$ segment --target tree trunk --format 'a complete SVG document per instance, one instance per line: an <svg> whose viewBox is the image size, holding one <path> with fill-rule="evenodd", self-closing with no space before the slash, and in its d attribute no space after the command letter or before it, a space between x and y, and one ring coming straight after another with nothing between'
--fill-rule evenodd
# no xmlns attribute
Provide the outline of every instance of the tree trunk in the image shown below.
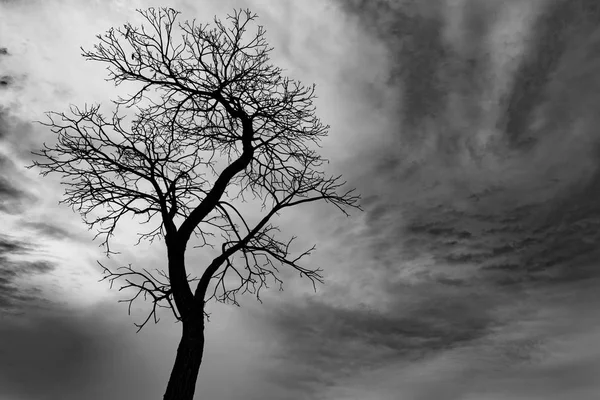
<svg viewBox="0 0 600 400"><path fill-rule="evenodd" d="M182 337L178 348L174 366L172 370L163 400L193 400L197 378L203 355L204 339L204 326L203 315L201 312L198 316L194 315L193 320L182 321L183 327Z"/></svg>

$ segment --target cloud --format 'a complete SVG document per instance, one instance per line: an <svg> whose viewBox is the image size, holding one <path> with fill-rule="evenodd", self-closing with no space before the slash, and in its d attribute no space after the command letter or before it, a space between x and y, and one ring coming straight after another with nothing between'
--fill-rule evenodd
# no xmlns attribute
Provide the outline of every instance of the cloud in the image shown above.
<svg viewBox="0 0 600 400"><path fill-rule="evenodd" d="M322 394L326 387L338 389L361 377L375 365L379 374L390 368L399 375L426 363L434 364L458 352L466 358L450 365L458 368L491 353L510 371L510 364L530 363L531 376L545 372L544 361L553 359L553 343L567 322L574 323L566 314L552 314L556 296L562 297L565 313L579 309L590 297L600 277L598 262L598 150L597 119L593 104L597 103L596 57L591 56L600 36L595 24L597 7L586 1L562 1L483 5L479 2L467 2L451 11L450 2L438 2L438 8L411 2L340 2L343 9L362 24L365 34L379 38L386 45L393 64L384 80L398 94L396 103L386 105L388 138L378 143L365 135L365 151L353 146L353 163L363 170L349 177L364 195L365 216L351 232L335 231L338 244L328 246L341 266L333 266L325 293L308 301L293 300L269 317L297 368L286 377ZM416 399L438 398L448 390L446 398L464 399L479 388L457 388L453 398L450 379L429 392L426 381L405 392L391 380L382 384L399 388L397 393L374 389L355 396L335 391L331 398L397 398L399 392ZM558 321L545 331L521 327L549 323L555 317ZM527 389L506 390L505 398L526 396ZM594 385L589 376L578 383L593 389ZM565 378L565 393L576 393ZM568 348L577 348L576 340L568 340ZM551 396L550 391L540 390L537 396ZM482 378L482 386L498 384ZM500 38L513 40L502 46ZM498 368L494 361L487 368Z"/></svg>
<svg viewBox="0 0 600 400"><path fill-rule="evenodd" d="M35 260L35 261L19 258L21 256L31 254L32 250L28 244L12 237L0 234L0 312L21 312L24 308L41 304L43 299L39 289L34 286L25 284L26 278L41 274L45 274L54 270L56 266L51 262L44 260Z"/></svg>
<svg viewBox="0 0 600 400"><path fill-rule="evenodd" d="M595 2L586 0L578 0L573 2L559 1L552 2L539 17L533 29L532 42L524 59L516 72L511 91L507 101L505 115L500 121L509 139L514 144L527 139L527 134L534 119L534 111L545 102L547 87L555 77L553 75L564 60L568 49L581 42L589 34L596 30L597 23L600 18L600 13ZM564 122L564 115L560 117Z"/></svg>
<svg viewBox="0 0 600 400"><path fill-rule="evenodd" d="M142 346L147 343L148 334L136 337L135 332L124 320L126 316L114 305L98 304L86 310L55 308L47 309L42 312L30 311L27 317L5 317L0 328L0 353L3 361L0 366L0 397L34 400L77 399L84 397L90 399L102 399L108 397L117 399L138 398L156 396L161 393L165 377L157 366L157 360L147 355Z"/></svg>
<svg viewBox="0 0 600 400"><path fill-rule="evenodd" d="M407 363L427 359L439 353L465 344L487 335L495 324L493 303L483 295L478 296L455 288L448 288L446 294L426 292L424 287L414 288L406 286L397 290L404 290L403 294L413 301L396 304L384 312L367 307L347 307L331 305L317 299L294 300L293 304L286 303L269 309L268 320L276 326L277 337L283 344L279 355L292 369L284 368L278 375L287 386L291 381L307 383L306 391L311 386L318 393L325 386L335 384L340 378L361 372L366 369L380 368L400 360ZM486 308L480 306L487 303Z"/></svg>
<svg viewBox="0 0 600 400"><path fill-rule="evenodd" d="M40 234L49 237L57 239L76 239L79 237L75 234L74 234L66 228L61 225L54 223L39 221L26 222L27 226L32 228Z"/></svg>
<svg viewBox="0 0 600 400"><path fill-rule="evenodd" d="M16 172L17 168L11 159L0 154L0 183L0 212L12 214L19 213L24 205L31 202L31 197L19 182L19 173Z"/></svg>
<svg viewBox="0 0 600 400"><path fill-rule="evenodd" d="M395 146L380 147L381 162L367 160L365 164L375 178L368 182L358 181L371 195L365 198L367 228L374 239L371 254L379 259L398 260L431 260L433 264L485 268L491 263L534 265L557 269L561 259L576 261L575 255L591 255L596 211L597 138L587 102L561 109L576 119L566 121L549 109L564 105L562 98L575 89L566 90L566 82L586 82L593 85L595 78L587 67L577 70L570 55L562 52L559 48L581 48L592 44L591 23L578 29L562 28L569 32L568 40L546 25L558 20L568 27L584 17L565 12L564 6L583 11L588 5L560 2L543 9L532 28L533 42L518 63L508 99L532 102L532 106L516 107L499 102L498 120L489 121L483 113L462 113L470 103L483 103L484 95L490 94L484 82L466 85L478 92L457 98L462 89L461 78L445 72L449 64L466 61L464 47L482 52L487 49L479 44L449 42L447 37L448 15L432 15L430 10L416 11L409 7L394 6L386 2L354 3L369 29L379 29L374 33L384 37L392 53L397 48L398 73L391 71L397 90L403 94L398 114L388 116L397 123ZM431 20L437 26L434 37L444 48L442 55L423 53L423 65L413 71L424 74L422 79L443 88L443 94L423 96L439 103L424 107L407 89L416 81L410 66L415 57L403 49L415 37L428 37L418 29L426 29ZM496 24L506 22L484 9L478 12L468 9L461 18L467 38L474 40L474 30L484 37L493 34ZM497 129L498 124L515 110L528 114L529 123L523 126L527 134L537 138L526 147L514 146L514 129ZM489 64L490 55L485 55L488 59L479 72L466 74L471 79L484 76L493 66ZM478 31L479 19L492 21L490 29ZM543 65L547 72L529 66L532 59ZM384 18L389 27L400 25L396 30L389 29L376 18ZM533 88L526 90L520 82L528 79ZM553 60L539 62L541 52ZM464 116L471 124L460 130ZM480 139L492 129L491 140ZM592 96L593 89L588 89L581 98ZM542 45L553 49L555 55L549 55ZM406 113L416 120L405 121ZM431 268L429 261L424 261L423 267ZM406 107L418 107L412 113ZM403 23L408 18L414 25ZM514 115L513 120L526 118Z"/></svg>

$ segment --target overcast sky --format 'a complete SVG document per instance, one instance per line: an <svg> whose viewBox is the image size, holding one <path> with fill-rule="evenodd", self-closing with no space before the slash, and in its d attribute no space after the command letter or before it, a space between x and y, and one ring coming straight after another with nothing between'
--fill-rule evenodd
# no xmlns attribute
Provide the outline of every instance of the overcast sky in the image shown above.
<svg viewBox="0 0 600 400"><path fill-rule="evenodd" d="M341 174L362 193L364 211L346 219L325 206L295 210L281 218L284 233L297 235L302 245L318 244L310 263L325 269L326 282L315 295L309 282L285 272L285 292L269 291L261 304L246 296L239 307L211 304L204 361L199 376L197 398L220 400L398 400L593 400L600 394L600 343L599 297L600 159L600 78L600 7L595 0L238 0L218 1L164 0L0 0L0 398L4 400L161 399L173 361L181 327L168 317L136 334L133 322L143 318L147 306L139 302L128 317L122 294L108 288L95 261L106 259L78 215L57 204L63 191L55 177L43 178L27 168L31 151L52 140L52 133L32 121L44 119L43 111L65 111L69 104L106 103L116 95L101 66L82 60L79 47L90 47L98 33L140 18L133 9L169 5L183 12L182 18L208 21L237 7L249 7L258 14L274 50L273 59L292 77L317 86L319 116L332 127L321 152L332 160L328 170ZM165 253L161 243L134 248L136 224L133 220L118 232L119 255L106 261L110 266L164 267ZM189 261L202 265L202 253L192 253Z"/></svg>

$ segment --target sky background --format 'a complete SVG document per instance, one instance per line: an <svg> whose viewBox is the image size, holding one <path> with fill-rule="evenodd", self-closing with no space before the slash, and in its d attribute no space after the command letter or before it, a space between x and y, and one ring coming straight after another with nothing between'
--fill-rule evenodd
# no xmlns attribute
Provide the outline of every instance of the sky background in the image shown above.
<svg viewBox="0 0 600 400"><path fill-rule="evenodd" d="M103 282L96 261L105 257L78 215L57 204L63 192L56 177L42 178L27 168L33 151L53 135L35 122L48 110L64 111L70 103L106 103L116 95L101 66L83 60L78 47L94 44L94 35L139 18L133 9L169 5L183 12L182 18L208 21L237 7L249 7L258 14L274 50L273 59L292 77L318 86L317 114L332 127L321 152L330 159L329 171L342 174L362 194L364 211L345 218L324 205L292 211L280 219L284 233L299 235L300 244L319 246L310 263L325 269L326 284L313 293L310 283L285 272L285 292L268 291L262 304L247 296L240 307L211 304L205 354L197 388L197 399L332 400L593 400L600 392L599 248L600 208L600 114L596 109L600 103L600 5L594 0L424 0L186 1L0 0L0 400L138 399L162 398L181 329L168 317L136 334L133 323L143 317L148 305L137 303L129 317L121 295ZM105 261L110 265L163 266L166 258L161 243L134 248L136 224L133 220L117 232L120 255ZM201 264L203 254L191 253L188 261Z"/></svg>

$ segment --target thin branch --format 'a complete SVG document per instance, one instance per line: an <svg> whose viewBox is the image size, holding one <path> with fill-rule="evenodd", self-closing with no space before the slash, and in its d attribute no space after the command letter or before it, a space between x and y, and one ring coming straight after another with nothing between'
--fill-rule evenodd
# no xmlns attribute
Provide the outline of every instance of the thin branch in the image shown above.
<svg viewBox="0 0 600 400"><path fill-rule="evenodd" d="M72 106L68 112L49 112L43 125L54 134L56 140L34 153L33 165L44 175L51 173L59 175L65 191L62 202L81 214L83 220L101 241L107 255L114 254L112 239L124 217L134 217L144 226L136 241L164 239L169 262L165 271L136 270L129 266L112 271L102 265L108 282L123 281L120 290L132 292L132 296L124 300L130 309L134 301L142 297L152 302L152 310L138 326L139 330L151 320L158 321L157 308L170 308L178 321L205 313L205 302L211 299L238 304L236 295L250 292L260 300L260 291L271 283L283 287L278 268L292 269L310 280L314 288L323 281L321 269L304 267L305 258L313 253L314 247L298 252L293 249L293 238L284 241L275 223L279 214L290 208L314 202L328 203L347 216L352 208L359 209L360 197L339 177L325 173L327 162L317 151L329 128L315 115L315 85L306 86L284 75L282 69L272 64L264 29L250 10L236 10L223 20L215 19L211 25L190 21L179 22L180 13L170 8L151 8L138 11L145 21L139 26L128 23L97 36L97 43L89 50L82 49L83 58L106 65L109 80L116 84L133 83L133 93L114 100L114 109L104 115L99 105ZM185 262L187 245L215 250L216 255L198 279L190 277ZM245 202L259 203L260 211L257 222L242 210ZM198 282L194 292L190 282Z"/></svg>

